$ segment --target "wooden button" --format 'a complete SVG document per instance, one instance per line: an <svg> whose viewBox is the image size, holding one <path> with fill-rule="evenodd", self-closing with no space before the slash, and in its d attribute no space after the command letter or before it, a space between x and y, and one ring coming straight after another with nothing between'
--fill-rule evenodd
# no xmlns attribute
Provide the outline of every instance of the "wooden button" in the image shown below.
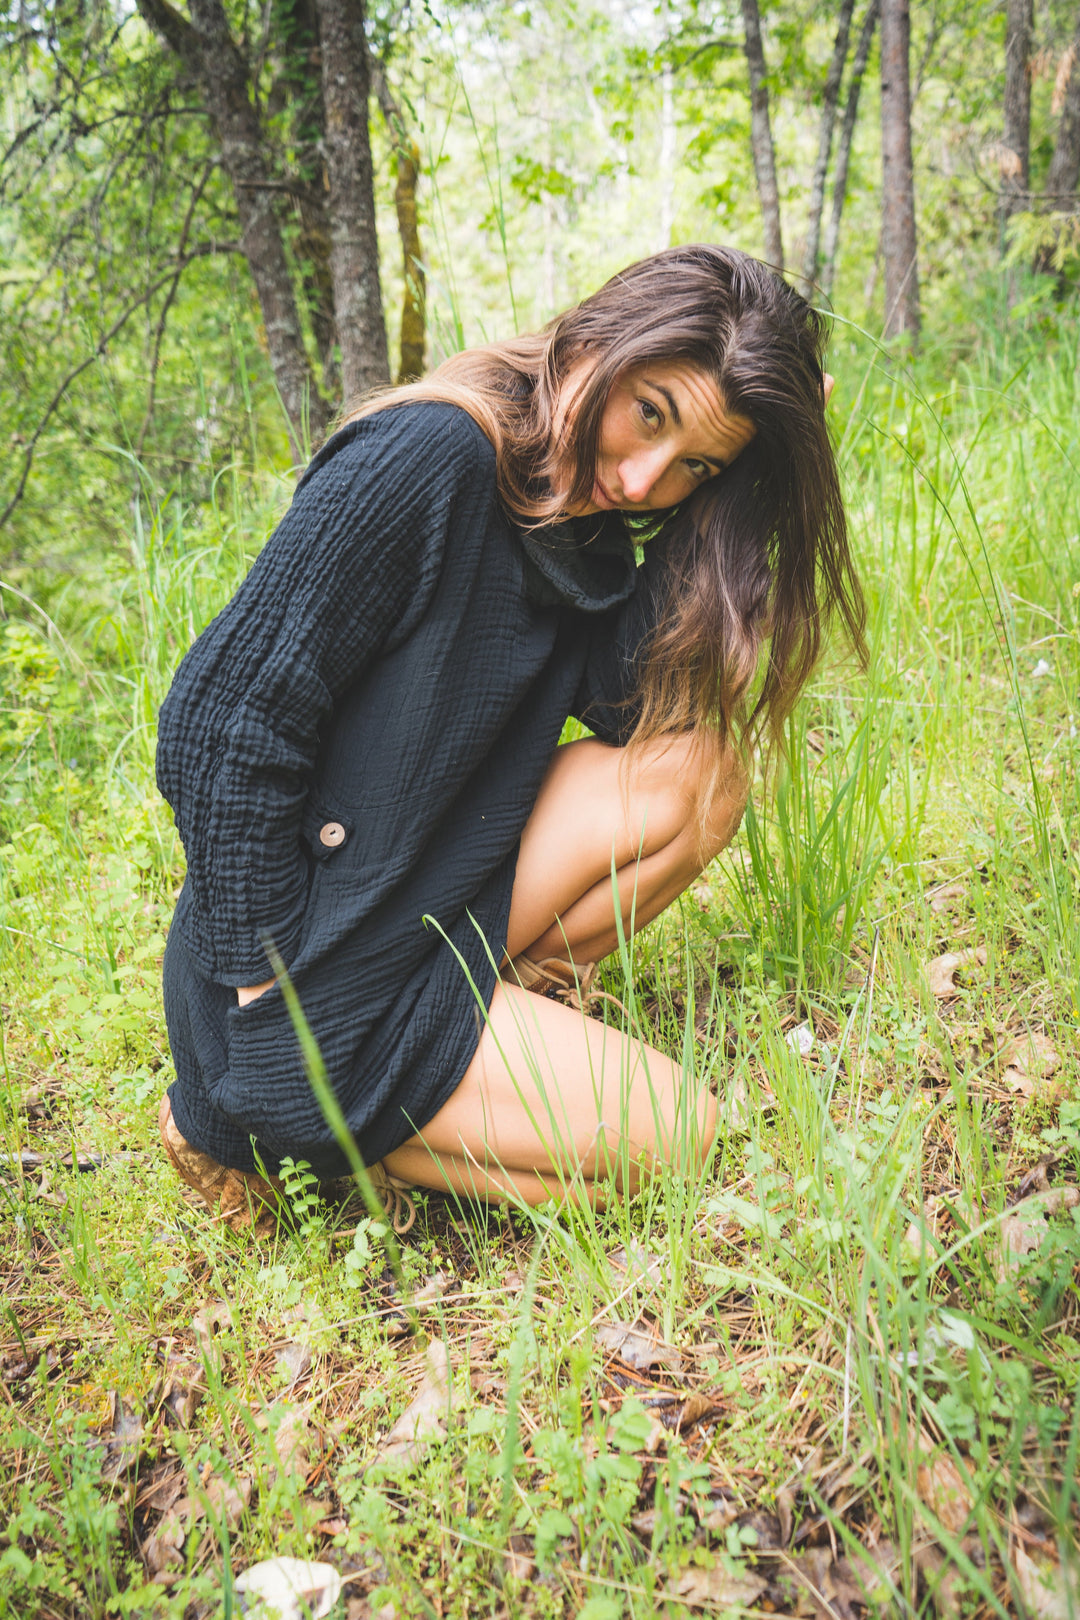
<svg viewBox="0 0 1080 1620"><path fill-rule="evenodd" d="M329 822L320 829L319 839L322 844L329 848L335 848L341 845L345 840L346 835L344 827L339 822Z"/></svg>

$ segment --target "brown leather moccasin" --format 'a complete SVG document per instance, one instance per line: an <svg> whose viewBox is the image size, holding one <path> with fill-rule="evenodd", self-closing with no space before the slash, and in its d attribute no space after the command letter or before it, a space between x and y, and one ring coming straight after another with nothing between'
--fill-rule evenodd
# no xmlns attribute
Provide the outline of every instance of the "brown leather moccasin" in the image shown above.
<svg viewBox="0 0 1080 1620"><path fill-rule="evenodd" d="M169 1098L166 1094L162 1099L159 1114L159 1130L167 1157L181 1179L201 1196L214 1218L235 1232L251 1230L258 1237L272 1236L277 1226L277 1208L283 1192L283 1182L277 1177L266 1178L258 1174L225 1167L204 1152L191 1145L180 1133L173 1119Z"/></svg>

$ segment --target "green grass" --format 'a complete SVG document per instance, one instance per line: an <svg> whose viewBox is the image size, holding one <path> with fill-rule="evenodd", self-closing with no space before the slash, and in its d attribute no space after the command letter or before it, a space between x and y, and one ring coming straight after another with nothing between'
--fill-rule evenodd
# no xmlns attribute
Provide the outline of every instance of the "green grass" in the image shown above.
<svg viewBox="0 0 1080 1620"><path fill-rule="evenodd" d="M365 1201L319 1205L301 1169L277 1239L261 1247L215 1231L184 1199L155 1146L155 1104L171 1073L157 993L160 951L182 872L181 850L152 784L153 719L180 651L231 593L282 497L223 478L217 506L187 513L172 499L142 508L130 550L69 590L30 590L49 615L12 596L0 629L0 990L5 1012L0 1223L2 1230L0 1616L212 1615L235 1612L231 1578L275 1552L328 1559L348 1575L349 1614L642 1617L765 1607L813 1612L808 1583L842 1613L854 1603L905 1614L1066 1614L1076 1594L1080 1455L1080 1210L1040 1215L1026 1254L1008 1249L1022 1192L1080 1185L1078 798L1080 530L1075 338L1050 335L1041 352L911 377L880 365L855 338L840 342L842 450L856 541L870 600L873 656L865 677L840 659L823 669L791 725L787 757L736 842L677 908L605 970L630 1019L725 1094L727 1122L708 1175L690 1188L669 1174L605 1213L464 1211L431 1196L393 1271ZM385 1436L423 1382L427 1341L445 1343L452 1373L438 1433L414 1462L383 1455ZM1027 1096L1002 1072L1009 1042L1032 1032L1048 1038L1061 1064ZM603 1330L639 1320L651 1325L664 1359L636 1369ZM931 995L926 964L945 951L972 952L949 1000Z"/></svg>

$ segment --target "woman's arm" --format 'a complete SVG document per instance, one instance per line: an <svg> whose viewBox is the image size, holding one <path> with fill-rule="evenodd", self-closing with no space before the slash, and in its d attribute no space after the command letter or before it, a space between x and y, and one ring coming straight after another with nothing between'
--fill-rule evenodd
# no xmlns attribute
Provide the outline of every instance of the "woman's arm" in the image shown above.
<svg viewBox="0 0 1080 1620"><path fill-rule="evenodd" d="M299 940L309 884L308 866L300 845L300 828L323 728L336 702L378 655L404 636L423 610L439 575L448 527L461 522L486 522L494 496L494 452L469 417L452 406L424 405L369 417L326 446L302 481L292 505L238 593L185 657L159 719L158 786L173 807L189 864L182 918L185 941L208 973L224 985L265 989L267 937L289 962Z"/></svg>

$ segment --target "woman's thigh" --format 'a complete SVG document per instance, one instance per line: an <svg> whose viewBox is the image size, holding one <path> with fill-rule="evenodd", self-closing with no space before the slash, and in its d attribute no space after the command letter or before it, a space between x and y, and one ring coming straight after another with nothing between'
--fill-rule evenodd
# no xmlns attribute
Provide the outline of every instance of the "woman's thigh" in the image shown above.
<svg viewBox="0 0 1080 1620"><path fill-rule="evenodd" d="M716 1136L716 1104L706 1089L684 1079L682 1067L660 1052L584 1014L510 984L497 985L477 1052L455 1093L418 1135L386 1158L388 1170L424 1185L443 1186L439 1159L465 1160L481 1172L534 1172L566 1182L577 1174L590 1181L613 1174L618 1185L635 1185L638 1168L653 1169L659 1160L693 1169L707 1155Z"/></svg>
<svg viewBox="0 0 1080 1620"><path fill-rule="evenodd" d="M499 1196L507 1191L532 1201L581 1176L590 1184L611 1175L618 1186L634 1187L640 1170L662 1162L698 1166L715 1139L716 1105L708 1093L685 1081L681 1065L631 1035L510 983L496 987L478 1049L455 1093L420 1133L385 1159L388 1170L418 1184ZM558 748L522 837L508 928L508 953L567 954L580 962L604 955L617 945L612 872L625 926L632 913L637 926L653 918L690 883L709 855L725 845L739 824L744 800L743 775L733 766L704 823L697 817L697 789L708 762L688 735L656 740L627 763L625 752L590 739Z"/></svg>
<svg viewBox="0 0 1080 1620"><path fill-rule="evenodd" d="M638 927L654 918L692 882L707 860L724 848L738 828L745 802L745 775L733 760L721 775L719 788L703 817L698 814L699 787L711 764L707 745L686 734L656 739L628 758L627 751L587 739L557 748L521 838L508 928L507 955L571 955L578 961L597 959L618 946L613 892L618 892L623 923L627 927L632 913Z"/></svg>

